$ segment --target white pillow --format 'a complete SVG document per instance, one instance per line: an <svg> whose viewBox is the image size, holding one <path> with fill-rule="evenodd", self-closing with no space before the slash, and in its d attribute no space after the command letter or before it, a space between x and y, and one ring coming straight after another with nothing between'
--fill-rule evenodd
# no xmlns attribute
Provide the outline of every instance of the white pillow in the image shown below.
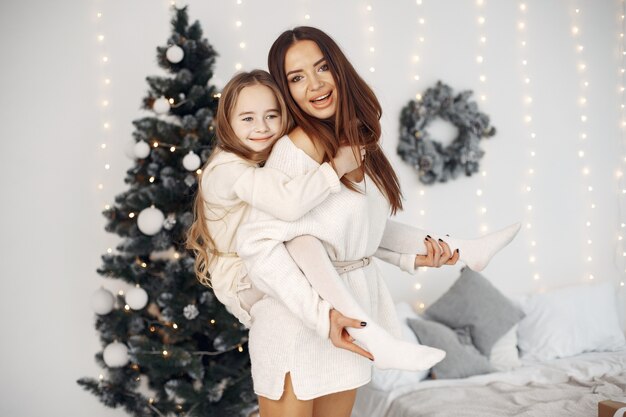
<svg viewBox="0 0 626 417"><path fill-rule="evenodd" d="M389 391L402 386L419 382L427 378L429 374L429 370L416 372L391 369L385 370L380 370L374 366L372 374L372 378L369 384L370 387L378 390ZM401 325L403 339L412 343L419 344L416 335L410 328L407 323L407 318L415 318L420 319L420 317L407 302L401 302L396 305L396 312Z"/></svg>
<svg viewBox="0 0 626 417"><path fill-rule="evenodd" d="M489 361L494 368L499 371L508 371L519 367L522 365L520 360L517 345L517 334L518 324L516 324L493 345L490 355Z"/></svg>
<svg viewBox="0 0 626 417"><path fill-rule="evenodd" d="M518 342L523 358L538 360L548 360L556 358L572 356L587 351L610 351L619 349L626 344L625 338L619 326L616 304L616 295L613 285L608 282L595 285L583 285L565 288L522 298L521 305L526 315L519 324L518 333Z"/></svg>

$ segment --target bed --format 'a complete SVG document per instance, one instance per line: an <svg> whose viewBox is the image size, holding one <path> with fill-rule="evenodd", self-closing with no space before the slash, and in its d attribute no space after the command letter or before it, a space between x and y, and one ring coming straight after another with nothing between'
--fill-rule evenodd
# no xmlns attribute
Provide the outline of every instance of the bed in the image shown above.
<svg viewBox="0 0 626 417"><path fill-rule="evenodd" d="M397 304L398 314L403 324L404 338L441 348L448 352L448 357L461 355L438 369L438 364L430 372L416 373L392 370L376 370L370 383L358 389L352 417L434 417L453 416L482 417L520 416L525 417L592 417L598 415L598 401L609 400L626 402L626 340L619 319L617 289L609 283L575 286L516 299L505 298L518 309L512 314L502 310L488 313L490 317L514 317L503 327L493 322L488 323L487 334L491 328L500 326L500 333L513 321L517 320L489 349L490 355L485 355L481 345L487 339L474 329L481 326L478 313L466 310L486 303L493 307L494 301L476 300L493 289L486 291L481 277L480 288L471 289L466 283L455 289L456 284L438 301L433 304L433 316L450 326L446 331L451 332L457 319L470 317L473 340L471 346L458 345L467 350L460 353L459 347L440 345L441 340L424 333L424 322L434 319L429 314L417 315L406 302ZM472 357L465 357L467 351L487 364L461 370ZM436 303L446 310L444 315L437 311ZM445 377L431 379L436 370ZM459 297L473 299L473 303L459 301Z"/></svg>

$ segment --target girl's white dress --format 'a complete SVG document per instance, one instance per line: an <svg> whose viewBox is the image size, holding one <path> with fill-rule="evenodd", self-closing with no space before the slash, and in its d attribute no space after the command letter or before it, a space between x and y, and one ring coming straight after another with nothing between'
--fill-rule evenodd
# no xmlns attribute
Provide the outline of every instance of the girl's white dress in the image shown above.
<svg viewBox="0 0 626 417"><path fill-rule="evenodd" d="M299 400L308 400L332 393L353 389L368 383L371 377L372 361L344 349L336 348L329 339L319 335L328 334L330 306L318 296L287 252L283 242L300 235L312 235L320 239L332 261L349 261L375 255L408 271L414 271L415 254L403 253L403 248L414 246L412 228L403 228L388 220L390 209L387 201L369 177L358 185L362 193L351 191L342 185L340 191L327 197L322 203L298 220L291 222L280 221L258 210L253 210L247 223L240 227L237 236L238 253L243 259L252 282L267 295L251 307L253 322L248 338L255 393L273 400L279 400L283 394L285 374L290 371L294 392ZM373 261L368 266L340 275L344 282L357 301L372 318L397 338L401 333L392 298L376 265ZM295 145L287 136L276 142L266 166L280 170L291 176L301 175L319 167L318 163Z"/></svg>

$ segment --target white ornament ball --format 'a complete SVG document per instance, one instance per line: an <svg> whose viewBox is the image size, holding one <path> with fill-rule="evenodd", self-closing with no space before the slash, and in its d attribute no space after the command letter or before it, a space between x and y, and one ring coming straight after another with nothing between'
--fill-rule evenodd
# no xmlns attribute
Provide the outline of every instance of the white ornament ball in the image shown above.
<svg viewBox="0 0 626 417"><path fill-rule="evenodd" d="M126 303L131 309L135 310L139 310L143 308L147 305L148 299L148 294L143 288L139 287L135 287L126 292L125 299Z"/></svg>
<svg viewBox="0 0 626 417"><path fill-rule="evenodd" d="M117 342L113 342L105 347L103 354L103 359L107 366L112 367L120 367L125 366L129 362L129 358L128 349L126 345L122 343Z"/></svg>
<svg viewBox="0 0 626 417"><path fill-rule="evenodd" d="M140 141L135 144L134 149L134 154L136 158L142 159L147 157L150 153L150 146L144 141Z"/></svg>
<svg viewBox="0 0 626 417"><path fill-rule="evenodd" d="M100 288L93 293L91 299L91 306L95 313L101 315L105 315L111 312L114 306L115 298L111 292L104 288Z"/></svg>
<svg viewBox="0 0 626 417"><path fill-rule="evenodd" d="M145 234L150 236L154 235L160 231L162 227L165 218L163 212L153 206L141 210L137 219L137 225L140 231Z"/></svg>
<svg viewBox="0 0 626 417"><path fill-rule="evenodd" d="M178 63L182 60L184 56L184 52L182 48L177 45L172 45L167 49L166 54L166 58L172 63Z"/></svg>
<svg viewBox="0 0 626 417"><path fill-rule="evenodd" d="M171 107L169 102L165 97L161 96L161 97L155 100L153 104L153 109L156 113L160 114L164 114L169 112L170 108Z"/></svg>
<svg viewBox="0 0 626 417"><path fill-rule="evenodd" d="M200 157L192 151L190 151L183 159L183 166L189 171L194 171L198 169L200 167L201 161Z"/></svg>

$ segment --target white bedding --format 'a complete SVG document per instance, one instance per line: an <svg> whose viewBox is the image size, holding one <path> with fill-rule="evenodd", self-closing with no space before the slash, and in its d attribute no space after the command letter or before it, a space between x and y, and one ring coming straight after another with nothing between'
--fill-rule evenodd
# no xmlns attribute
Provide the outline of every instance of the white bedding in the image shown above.
<svg viewBox="0 0 626 417"><path fill-rule="evenodd" d="M498 372L461 379L439 380L426 380L416 383L396 388L390 391L383 391L374 389L369 385L359 388L355 405L351 417L385 417L394 400L413 392L433 388L470 386L474 387L483 386L496 382L501 382L514 385L541 384L539 385L565 383L573 379L577 381L589 381L596 377L607 375L616 375L626 373L626 349L615 352L595 352L587 353L568 358L553 360L541 363L537 362L525 361L522 367L509 372ZM622 392L623 398L610 398L616 400L626 400L626 392Z"/></svg>

